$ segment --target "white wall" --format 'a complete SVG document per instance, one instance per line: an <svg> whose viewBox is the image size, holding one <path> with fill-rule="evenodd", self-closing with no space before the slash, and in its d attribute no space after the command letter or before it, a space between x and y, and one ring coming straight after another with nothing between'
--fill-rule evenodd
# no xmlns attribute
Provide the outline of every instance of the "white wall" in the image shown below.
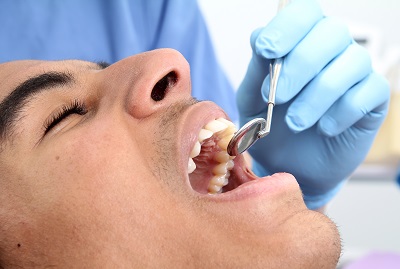
<svg viewBox="0 0 400 269"><path fill-rule="evenodd" d="M400 188L393 183L393 175L377 174L372 176L352 178L329 207L328 214L338 225L342 236L344 247L342 262L359 257L373 250L390 251L400 252ZM218 57L229 78L236 88L244 75L251 53L249 45L249 36L253 30L268 23L268 22L276 12L278 0L198 0L206 18L211 34L215 44ZM356 36L365 36L371 39L367 47L370 51L375 69L384 75L388 66L400 57L400 1L396 0L319 0L326 15L337 17L345 22Z"/></svg>

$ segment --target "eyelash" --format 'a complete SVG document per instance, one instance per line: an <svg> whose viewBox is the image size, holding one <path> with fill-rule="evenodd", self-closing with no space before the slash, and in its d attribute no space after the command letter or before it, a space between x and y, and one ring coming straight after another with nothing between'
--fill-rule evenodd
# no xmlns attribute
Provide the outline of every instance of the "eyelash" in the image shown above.
<svg viewBox="0 0 400 269"><path fill-rule="evenodd" d="M74 100L72 103L63 106L60 111L53 115L50 119L45 122L44 127L44 135L45 135L53 128L63 120L72 114L84 115L87 113L87 109L85 105L85 104L78 100Z"/></svg>

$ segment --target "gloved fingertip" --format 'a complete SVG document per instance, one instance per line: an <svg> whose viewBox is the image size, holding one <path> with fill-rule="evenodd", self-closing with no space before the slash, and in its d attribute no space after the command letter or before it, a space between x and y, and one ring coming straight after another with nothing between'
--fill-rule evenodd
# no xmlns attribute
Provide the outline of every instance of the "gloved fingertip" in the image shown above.
<svg viewBox="0 0 400 269"><path fill-rule="evenodd" d="M255 29L251 34L250 38L250 42L252 50L255 52L256 52L256 43L259 36L263 28L262 27Z"/></svg>
<svg viewBox="0 0 400 269"><path fill-rule="evenodd" d="M263 57L267 59L271 59L279 57L281 57L276 55L277 50L279 49L276 47L276 42L273 40L279 40L279 38L278 37L274 37L274 31L270 31L268 35L268 36L260 34L256 39L255 41L255 45L254 49L256 54Z"/></svg>
<svg viewBox="0 0 400 269"><path fill-rule="evenodd" d="M285 76L282 74L279 78L275 96L275 105L278 105L286 103L293 97L296 93L287 89L291 87L286 84L288 84ZM263 83L262 88L263 95L264 101L268 101L269 94L270 88L270 76L267 76Z"/></svg>
<svg viewBox="0 0 400 269"><path fill-rule="evenodd" d="M255 49L256 56L257 55L267 59L272 59L273 57L271 55L272 51L265 46L263 46L256 44Z"/></svg>
<svg viewBox="0 0 400 269"><path fill-rule="evenodd" d="M280 105L285 103L289 100L281 98L279 98L281 97L277 95L275 98L275 105Z"/></svg>
<svg viewBox="0 0 400 269"><path fill-rule="evenodd" d="M287 90L291 87L289 86L287 86L286 79L283 75L279 79L275 97L275 105L285 104L286 103L290 101L296 93L292 90Z"/></svg>
<svg viewBox="0 0 400 269"><path fill-rule="evenodd" d="M280 88L285 89L285 81L283 77L281 77L279 81L277 92L275 98L275 105L280 104L286 103L287 102L289 98L286 96L284 96L285 92L284 90L280 90L282 89ZM270 77L268 74L267 78L266 76L261 87L261 92L263 100L266 104L269 100L270 88Z"/></svg>
<svg viewBox="0 0 400 269"><path fill-rule="evenodd" d="M318 124L318 128L317 129L319 133L325 136L330 137L336 136L338 133L338 126L336 121L332 118L328 116L326 116L321 119Z"/></svg>
<svg viewBox="0 0 400 269"><path fill-rule="evenodd" d="M295 115L293 115L287 114L285 118L286 123L291 130L295 133L298 133L306 129L306 127L304 121L299 117Z"/></svg>

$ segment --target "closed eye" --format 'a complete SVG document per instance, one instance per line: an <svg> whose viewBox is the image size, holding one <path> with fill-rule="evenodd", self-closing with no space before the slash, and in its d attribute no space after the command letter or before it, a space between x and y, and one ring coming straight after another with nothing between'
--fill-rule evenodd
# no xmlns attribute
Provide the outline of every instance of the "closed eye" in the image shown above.
<svg viewBox="0 0 400 269"><path fill-rule="evenodd" d="M73 102L67 105L65 105L57 112L46 121L44 125L44 135L45 135L62 121L68 117L73 114L81 115L85 115L87 113L87 109L84 103L83 103L78 100L74 100Z"/></svg>

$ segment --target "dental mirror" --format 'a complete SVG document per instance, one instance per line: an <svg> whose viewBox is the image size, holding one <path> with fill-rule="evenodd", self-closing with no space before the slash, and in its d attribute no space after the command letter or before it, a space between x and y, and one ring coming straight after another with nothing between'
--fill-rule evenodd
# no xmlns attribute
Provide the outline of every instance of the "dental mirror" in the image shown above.
<svg viewBox="0 0 400 269"><path fill-rule="evenodd" d="M252 146L259 138L259 132L265 128L266 123L265 119L261 118L255 118L247 123L235 133L228 145L227 150L228 154L232 156L236 156L242 153Z"/></svg>
<svg viewBox="0 0 400 269"><path fill-rule="evenodd" d="M270 82L270 90L268 100L267 111L267 115L266 120L263 118L256 118L248 122L234 134L227 147L227 151L230 156L236 156L242 153L248 149L259 139L269 134L271 126L273 108L275 104L275 97L278 79L280 74L281 66L283 62L283 58L277 58L279 59L272 60L269 66ZM279 0L278 8L278 12L288 4L292 1L290 0Z"/></svg>
<svg viewBox="0 0 400 269"><path fill-rule="evenodd" d="M227 147L227 151L230 156L236 156L242 153L252 146L257 140L269 134L270 132L272 117L273 108L275 104L275 97L277 85L282 63L282 58L274 59L270 64L269 68L270 74L270 90L268 100L267 111L267 115L266 120L263 118L256 118L248 122L234 134Z"/></svg>

